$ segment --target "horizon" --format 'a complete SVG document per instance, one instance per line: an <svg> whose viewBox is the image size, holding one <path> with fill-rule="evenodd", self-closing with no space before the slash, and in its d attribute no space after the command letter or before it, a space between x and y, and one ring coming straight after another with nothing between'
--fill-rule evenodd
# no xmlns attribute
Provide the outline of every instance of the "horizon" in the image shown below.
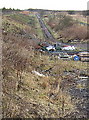
<svg viewBox="0 0 89 120"><path fill-rule="evenodd" d="M41 10L54 11L88 11L86 10L60 10L62 9L57 10L51 9L47 9L35 8L22 9L16 8L17 9L13 8L8 8L4 7L2 8L0 8L2 10L3 8L8 9L17 10L25 11L26 10Z"/></svg>
<svg viewBox="0 0 89 120"><path fill-rule="evenodd" d="M82 10L80 11L85 10L89 9L88 8L88 4L89 2L86 0L74 0L76 1L66 0L67 1L61 0L63 1L56 0L50 1L52 0L47 1L49 0L41 1L43 0L31 0L33 1L29 0L24 0L26 1L22 0L24 1L18 0L20 1L16 0L15 1L13 0L3 0L3 1L2 3L1 1L0 8L6 7L5 8L9 9L7 8L16 9L24 10L29 9L41 9L46 10L44 9L49 10L80 10L78 11Z"/></svg>

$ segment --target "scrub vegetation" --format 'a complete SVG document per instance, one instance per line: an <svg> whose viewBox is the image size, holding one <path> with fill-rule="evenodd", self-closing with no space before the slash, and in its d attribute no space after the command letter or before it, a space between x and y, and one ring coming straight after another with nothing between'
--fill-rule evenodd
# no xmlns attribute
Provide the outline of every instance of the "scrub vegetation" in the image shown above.
<svg viewBox="0 0 89 120"><path fill-rule="evenodd" d="M86 114L79 106L78 108L78 104L81 104L81 97L77 98L76 99L75 94L72 95L70 92L71 89L74 88L74 93L76 92L76 89L81 89L86 86L84 86L77 84L78 79L79 81L79 76L84 75L89 77L89 73L87 73L87 64L86 62L76 61L70 60L72 61L66 61L58 59L54 56L50 56L45 53L35 50L35 46L39 43L40 40L44 40L45 39L41 30L40 27L39 23L36 17L33 13L33 11L30 15L26 15L19 13L21 12L14 11L17 12L13 14L11 13L7 14L7 15L3 13L3 19L2 23L3 23L2 29L3 37L3 47L2 51L3 55L2 58L3 64L2 62L3 72L2 70L3 78L3 101L2 106L3 114L3 118L41 118L39 119L46 118L86 118ZM58 34L59 30L63 30L64 33L65 31L65 27L67 30L72 29L74 23L76 27L76 24L74 20L73 22L71 17L64 16L64 18L60 19L61 23L59 25L59 19L58 22L56 16L54 20L55 22L55 26L51 26L53 22L53 19L48 17L46 22L50 27L53 30ZM42 74L42 76L38 75L33 71L36 71L41 74ZM85 99L82 98L82 102L85 102ZM68 24L66 22L67 20L70 21Z"/></svg>
<svg viewBox="0 0 89 120"><path fill-rule="evenodd" d="M72 40L72 41L76 39L77 40L81 42L81 40L85 40L88 39L87 30L87 25L86 27L87 22L87 18L84 16L80 14L81 15L77 14L73 15L68 14L68 12L62 12L54 13L54 14L50 12L49 14L43 16L43 19L48 27L50 27L51 30L55 38L59 40L59 41L63 40L63 42L68 42L69 39L69 41Z"/></svg>

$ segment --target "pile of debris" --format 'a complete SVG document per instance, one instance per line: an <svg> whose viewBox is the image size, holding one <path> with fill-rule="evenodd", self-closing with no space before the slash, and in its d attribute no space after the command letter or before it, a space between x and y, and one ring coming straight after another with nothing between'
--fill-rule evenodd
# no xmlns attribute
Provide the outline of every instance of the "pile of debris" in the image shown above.
<svg viewBox="0 0 89 120"><path fill-rule="evenodd" d="M76 47L69 45L61 43L56 43L52 45L46 42L42 42L44 43L39 43L37 47L35 48L38 49L40 51L49 53L50 54L54 56L58 56L58 59L70 60L71 59L75 61L79 61L79 60L83 61L87 61L88 63L89 59L89 52L87 51L78 51Z"/></svg>

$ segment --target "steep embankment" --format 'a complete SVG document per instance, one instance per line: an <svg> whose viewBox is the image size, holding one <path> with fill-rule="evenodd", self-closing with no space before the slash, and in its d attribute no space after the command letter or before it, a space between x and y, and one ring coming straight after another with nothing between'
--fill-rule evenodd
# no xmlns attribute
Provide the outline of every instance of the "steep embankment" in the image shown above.
<svg viewBox="0 0 89 120"><path fill-rule="evenodd" d="M63 61L48 55L42 54L34 49L34 40L40 40L33 38L35 31L34 27L28 24L29 20L33 17L31 16L17 15L21 18L16 17L16 13L13 19L13 15L5 16L3 14L3 69L3 117L6 118L19 118L17 117L26 118L45 118L43 117L50 118L57 118L61 117L66 118L70 117L70 118L74 117L75 118L86 117L86 114L85 109L80 110L80 103L82 102L86 109L85 103L88 101L83 98L84 97L79 98L75 96L76 89L80 91L82 89L87 86L85 86L78 83L77 82L81 74L84 75L88 76L87 69L87 63L83 63L79 61L78 62L72 61ZM24 23L25 17L27 17L25 22ZM73 91L69 91L73 88L74 88ZM24 20L22 20L22 19L24 16Z"/></svg>
<svg viewBox="0 0 89 120"><path fill-rule="evenodd" d="M76 40L76 41L81 42L87 41L89 38L87 34L87 25L86 20L87 22L87 17L85 17L82 15L76 13L75 15L70 15L66 12L60 12L54 13L50 12L49 14L45 13L45 16L44 14L43 19L46 24L56 39L58 39L58 41L67 42L72 42Z"/></svg>

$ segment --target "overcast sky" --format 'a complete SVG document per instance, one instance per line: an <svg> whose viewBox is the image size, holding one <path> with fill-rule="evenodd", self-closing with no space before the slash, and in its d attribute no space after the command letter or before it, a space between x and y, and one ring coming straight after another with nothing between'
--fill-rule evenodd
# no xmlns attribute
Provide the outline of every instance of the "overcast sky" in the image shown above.
<svg viewBox="0 0 89 120"><path fill-rule="evenodd" d="M33 8L44 9L59 10L87 10L87 4L88 0L0 0L1 1L0 4L0 8L6 7L7 8L24 9Z"/></svg>

